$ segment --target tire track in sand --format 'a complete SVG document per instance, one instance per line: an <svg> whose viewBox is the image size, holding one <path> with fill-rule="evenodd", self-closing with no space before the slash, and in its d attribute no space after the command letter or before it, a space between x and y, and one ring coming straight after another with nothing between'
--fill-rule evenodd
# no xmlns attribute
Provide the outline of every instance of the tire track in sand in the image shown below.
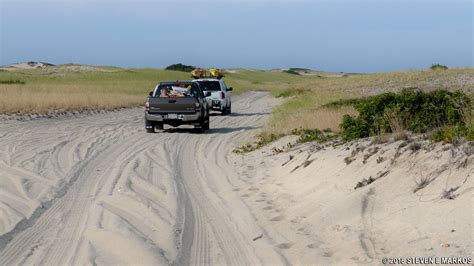
<svg viewBox="0 0 474 266"><path fill-rule="evenodd" d="M251 240L263 231L256 223L254 218L232 185L233 180L238 179L227 156L235 144L252 136L277 102L262 92L252 92L233 100L234 115L226 116L211 116L211 131L204 134L195 134L186 129L154 134L144 134L142 109L135 109L83 118L21 123L12 122L7 128L0 124L0 130L8 130L7 139L0 139L0 144L22 137L14 132L33 135L39 132L44 139L21 146L32 152L41 151L40 165L33 165L35 156L17 151L21 144L10 146L3 153L4 163L29 166L28 172L36 171L36 182L46 178L66 184L47 208L24 227L17 229L0 252L0 265L23 264L46 264L50 265L140 263L140 259L146 257L143 263L206 264L285 264L286 261L267 239L263 238L258 241ZM154 229L158 227L175 232L166 232L166 243ZM107 241L113 241L113 245L106 245ZM127 205L127 198L134 200ZM59 148L48 149L52 145ZM162 258L156 256L157 250Z"/></svg>

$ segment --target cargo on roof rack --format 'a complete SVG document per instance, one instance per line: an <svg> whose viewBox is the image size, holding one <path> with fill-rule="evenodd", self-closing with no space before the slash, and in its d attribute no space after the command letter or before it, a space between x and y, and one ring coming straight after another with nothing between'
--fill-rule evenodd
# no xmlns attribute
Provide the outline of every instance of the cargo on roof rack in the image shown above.
<svg viewBox="0 0 474 266"><path fill-rule="evenodd" d="M224 76L222 71L218 69L206 69L196 68L198 69L194 69L191 73L192 77L197 79L202 78L215 78L220 79Z"/></svg>

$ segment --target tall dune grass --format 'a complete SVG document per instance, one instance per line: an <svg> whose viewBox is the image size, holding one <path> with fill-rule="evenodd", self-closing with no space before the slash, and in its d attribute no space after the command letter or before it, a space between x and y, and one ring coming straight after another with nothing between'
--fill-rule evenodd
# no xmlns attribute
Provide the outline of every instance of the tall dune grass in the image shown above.
<svg viewBox="0 0 474 266"><path fill-rule="evenodd" d="M11 80L21 80L26 84L0 84L0 113L18 113L22 114L29 113L45 113L51 110L96 110L103 109L108 110L123 107L137 106L142 104L148 92L161 80L189 79L189 76L181 72L150 69L138 69L128 70L106 67L112 72L72 72L60 68L53 71L46 69L40 69L16 71L8 71L0 72L0 79Z"/></svg>

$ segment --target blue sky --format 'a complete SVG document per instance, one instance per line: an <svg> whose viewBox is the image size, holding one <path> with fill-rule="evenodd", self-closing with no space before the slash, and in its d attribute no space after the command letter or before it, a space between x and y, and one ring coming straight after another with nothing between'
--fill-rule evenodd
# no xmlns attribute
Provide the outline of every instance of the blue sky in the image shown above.
<svg viewBox="0 0 474 266"><path fill-rule="evenodd" d="M1 46L0 65L32 60L56 63L75 63L129 67L162 67L178 62L206 67L246 67L264 69L291 67L302 67L330 71L359 72L377 72L427 68L433 63L445 64L451 67L473 67L473 19L474 8L471 0L354 0L312 1L256 0L252 1L224 0L193 1L189 0L161 1L141 0L136 1L114 0L0 0L1 18Z"/></svg>

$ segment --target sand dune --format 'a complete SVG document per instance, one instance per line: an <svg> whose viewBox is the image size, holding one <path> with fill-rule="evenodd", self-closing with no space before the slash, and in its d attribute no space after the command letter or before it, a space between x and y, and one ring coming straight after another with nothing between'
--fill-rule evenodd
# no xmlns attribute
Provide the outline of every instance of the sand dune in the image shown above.
<svg viewBox="0 0 474 266"><path fill-rule="evenodd" d="M287 264L380 264L382 257L415 256L472 256L472 186L474 145L468 144L457 146L418 142L371 145L369 140L349 143L335 148L316 144L294 145L294 139L287 137L263 149L244 155L230 153L236 146L251 140L278 101L261 92L253 92L235 98L233 105L235 113L230 116L212 116L210 132L195 135L190 129L167 130L164 134L144 134L142 109L133 109L72 119L41 119L30 121L2 121L0 127L0 265L33 264L51 265L106 264L187 265L204 264L278 265Z"/></svg>
<svg viewBox="0 0 474 266"><path fill-rule="evenodd" d="M295 137L287 137L270 146L247 155L236 155L241 175L238 190L256 215L260 226L266 230L266 235L276 242L286 258L294 264L367 264L380 265L384 257L430 256L445 257L472 257L473 244L472 231L472 204L474 169L474 143L466 143L460 146L432 144L426 141L399 141L387 144L371 144L370 140L354 142L334 148L328 145L306 144L295 144Z"/></svg>

